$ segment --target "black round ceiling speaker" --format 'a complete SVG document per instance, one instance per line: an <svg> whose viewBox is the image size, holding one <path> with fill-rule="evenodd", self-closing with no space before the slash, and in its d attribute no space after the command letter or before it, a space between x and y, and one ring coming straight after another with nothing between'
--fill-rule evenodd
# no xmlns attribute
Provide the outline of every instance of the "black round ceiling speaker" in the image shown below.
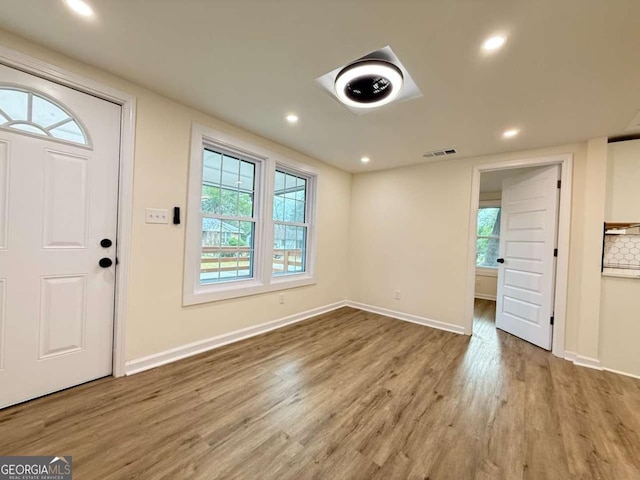
<svg viewBox="0 0 640 480"><path fill-rule="evenodd" d="M403 86L403 76L401 70L390 62L379 60L365 60L351 64L339 72L335 81L335 91L339 100L346 105L359 108L372 108L381 106L391 102L398 96Z"/></svg>

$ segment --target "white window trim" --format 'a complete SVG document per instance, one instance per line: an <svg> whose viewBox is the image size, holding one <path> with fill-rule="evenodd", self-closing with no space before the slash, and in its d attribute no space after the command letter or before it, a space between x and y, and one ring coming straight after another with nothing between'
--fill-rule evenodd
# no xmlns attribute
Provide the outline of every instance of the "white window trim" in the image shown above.
<svg viewBox="0 0 640 480"><path fill-rule="evenodd" d="M192 127L192 135L187 202L183 294L183 306L191 305L253 295L315 284L316 210L317 172L311 167L290 160L252 143L205 126L194 123ZM200 221L203 149L205 145L243 157L256 163L256 193L255 197L256 217L254 248L254 274L253 278L208 285L201 285L199 280L201 255L201 227ZM279 276L272 276L273 242L273 197L276 166L307 178L308 211L310 222L307 241L307 267L305 272Z"/></svg>
<svg viewBox="0 0 640 480"><path fill-rule="evenodd" d="M317 176L314 171L305 165L297 164L289 161L288 163L277 161L273 171L272 177L275 184L275 170L279 169L284 172L299 176L307 180L306 186L305 213L307 231L307 235L305 259L306 264L304 272L296 272L279 275L273 275L271 263L269 266L271 273L271 284L286 284L299 279L307 277L314 277L315 267L314 256L316 241L315 229L316 219L316 186ZM269 238L273 239L273 231L274 221L270 221L271 232ZM270 206L269 215L272 220L273 205ZM271 191L275 191L275 186L271 186ZM273 241L270 246L273 250ZM273 255L270 256L270 262ZM271 199L273 202L273 195ZM286 222L290 224L293 222Z"/></svg>

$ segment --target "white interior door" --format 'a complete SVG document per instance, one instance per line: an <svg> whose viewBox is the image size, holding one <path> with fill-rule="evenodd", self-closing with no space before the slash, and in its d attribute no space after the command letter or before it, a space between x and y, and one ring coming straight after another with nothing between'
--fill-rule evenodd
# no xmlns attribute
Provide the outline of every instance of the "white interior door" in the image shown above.
<svg viewBox="0 0 640 480"><path fill-rule="evenodd" d="M496 326L501 329L548 350L551 348L555 276L555 261L554 250L556 246L559 192L558 188L559 166L552 166L533 170L504 180L502 193L500 239L500 254L498 276Z"/></svg>
<svg viewBox="0 0 640 480"><path fill-rule="evenodd" d="M111 374L112 358L118 176L121 108L111 103L37 77L0 65L0 408ZM103 269L98 263L104 257L115 264ZM112 241L110 248L100 245L103 238Z"/></svg>

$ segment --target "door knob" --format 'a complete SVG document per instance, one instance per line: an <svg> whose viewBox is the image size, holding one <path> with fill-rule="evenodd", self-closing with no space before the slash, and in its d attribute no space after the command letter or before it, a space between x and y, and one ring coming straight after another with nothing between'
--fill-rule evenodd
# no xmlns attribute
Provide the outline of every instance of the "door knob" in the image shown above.
<svg viewBox="0 0 640 480"><path fill-rule="evenodd" d="M497 263L499 263L503 264L505 262L504 258L499 258L495 261L497 261Z"/></svg>
<svg viewBox="0 0 640 480"><path fill-rule="evenodd" d="M101 247L106 248L108 248L112 246L112 242L110 239L106 238L104 240L103 238L100 242Z"/></svg>
<svg viewBox="0 0 640 480"><path fill-rule="evenodd" d="M108 267L112 266L113 262L110 258L104 257L99 260L99 266L103 268L108 268Z"/></svg>

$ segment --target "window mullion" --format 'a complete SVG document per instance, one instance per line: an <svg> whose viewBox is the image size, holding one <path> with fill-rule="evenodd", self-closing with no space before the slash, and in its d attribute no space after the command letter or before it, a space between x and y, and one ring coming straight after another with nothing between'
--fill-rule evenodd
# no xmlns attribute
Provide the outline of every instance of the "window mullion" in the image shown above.
<svg viewBox="0 0 640 480"><path fill-rule="evenodd" d="M201 215L205 218L209 218L227 221L234 221L251 222L255 223L257 221L257 217L246 217L226 215L217 214L206 212L201 212Z"/></svg>

